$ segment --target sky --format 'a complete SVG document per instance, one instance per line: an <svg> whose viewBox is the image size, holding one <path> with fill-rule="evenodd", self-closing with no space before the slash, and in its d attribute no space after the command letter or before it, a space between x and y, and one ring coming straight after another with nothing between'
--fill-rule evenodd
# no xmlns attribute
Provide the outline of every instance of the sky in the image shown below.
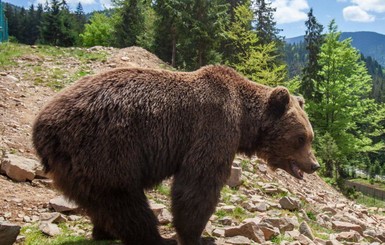
<svg viewBox="0 0 385 245"><path fill-rule="evenodd" d="M307 18L307 14L312 7L313 14L317 19L326 29L331 20L335 18L339 30L344 32L369 31L385 34L385 0L266 0L271 2L272 6L276 8L274 17L277 24L277 28L282 29L280 35L289 38L304 35L306 29L305 22ZM81 2L84 10L88 12L95 10L101 10L112 7L111 0L66 0L72 10L75 10L78 3ZM28 7L32 4L43 3L47 0L1 0L4 2L8 2L18 6Z"/></svg>

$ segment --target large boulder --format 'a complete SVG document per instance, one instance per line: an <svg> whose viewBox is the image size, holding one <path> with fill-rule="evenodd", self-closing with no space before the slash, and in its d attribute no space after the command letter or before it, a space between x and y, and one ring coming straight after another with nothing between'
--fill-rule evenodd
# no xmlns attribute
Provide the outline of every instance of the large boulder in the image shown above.
<svg viewBox="0 0 385 245"><path fill-rule="evenodd" d="M16 239L20 232L21 227L18 225L13 224L3 222L5 223L0 223L0 244L3 245L13 245L16 240Z"/></svg>
<svg viewBox="0 0 385 245"><path fill-rule="evenodd" d="M15 181L22 182L27 181L27 180L31 181L35 178L36 174L36 171L39 169L40 165L38 161L20 156L12 154L7 154L2 158L1 163L1 168L0 172L7 175L10 178Z"/></svg>

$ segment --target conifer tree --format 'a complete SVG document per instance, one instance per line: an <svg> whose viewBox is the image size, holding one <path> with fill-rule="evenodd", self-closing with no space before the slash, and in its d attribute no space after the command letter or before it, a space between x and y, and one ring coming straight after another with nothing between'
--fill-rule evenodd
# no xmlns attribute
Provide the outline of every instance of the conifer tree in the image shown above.
<svg viewBox="0 0 385 245"><path fill-rule="evenodd" d="M163 60L170 63L174 67L176 67L177 43L183 23L182 21L182 17L184 14L183 9L183 5L180 1L172 0L156 0L154 8L156 13L158 17L155 23L157 31L155 35L155 47L156 45L155 53Z"/></svg>
<svg viewBox="0 0 385 245"><path fill-rule="evenodd" d="M286 67L282 65L277 66L272 63L275 57L274 54L276 51L275 43L273 42L266 44L258 44L258 40L259 38L256 31L252 29L253 13L250 7L250 2L246 2L246 3L237 7L235 10L235 16L234 21L230 24L229 29L225 34L234 50L234 55L230 57L226 61L227 64L233 67L247 77L256 82L272 86L282 85L284 82L286 74Z"/></svg>
<svg viewBox="0 0 385 245"><path fill-rule="evenodd" d="M81 33L84 31L84 27L86 23L86 16L82 5L80 1L77 6L76 10L74 14L75 23L73 24L76 33Z"/></svg>
<svg viewBox="0 0 385 245"><path fill-rule="evenodd" d="M137 39L143 30L144 17L142 10L142 4L143 4L142 0L115 0L114 2L117 8L116 13L115 31L114 35L116 39L116 47L126 47L139 44L138 43Z"/></svg>
<svg viewBox="0 0 385 245"><path fill-rule="evenodd" d="M307 63L303 70L303 74L301 88L300 90L303 96L307 99L313 99L317 100L318 95L314 89L314 81L320 82L323 78L318 74L321 69L320 65L318 62L318 56L320 52L321 47L323 43L324 39L322 32L323 32L323 26L319 23L318 23L316 18L313 14L313 8L308 13L308 19L305 23L307 28L305 36L305 42L306 48L308 52L307 59Z"/></svg>
<svg viewBox="0 0 385 245"><path fill-rule="evenodd" d="M274 12L277 10L271 6L271 2L264 0L255 0L254 4L255 6L254 12L255 18L255 28L259 39L257 44L269 44L272 42L276 42L279 47L283 44L282 39L283 38L278 35L281 30L276 27L276 23L274 20Z"/></svg>

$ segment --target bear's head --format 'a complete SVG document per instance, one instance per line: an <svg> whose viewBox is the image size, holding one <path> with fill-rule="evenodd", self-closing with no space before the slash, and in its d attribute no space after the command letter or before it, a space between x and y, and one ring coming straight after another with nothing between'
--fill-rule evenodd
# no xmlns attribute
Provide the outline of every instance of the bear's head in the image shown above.
<svg viewBox="0 0 385 245"><path fill-rule="evenodd" d="M302 98L298 98L290 95L288 90L283 87L278 87L272 90L266 102L262 130L262 146L257 152L258 157L264 159L272 169L281 168L295 177L299 179L303 179L303 172L309 173L313 173L320 167L312 151L312 143L314 136L313 130L306 113L303 108L304 102Z"/></svg>

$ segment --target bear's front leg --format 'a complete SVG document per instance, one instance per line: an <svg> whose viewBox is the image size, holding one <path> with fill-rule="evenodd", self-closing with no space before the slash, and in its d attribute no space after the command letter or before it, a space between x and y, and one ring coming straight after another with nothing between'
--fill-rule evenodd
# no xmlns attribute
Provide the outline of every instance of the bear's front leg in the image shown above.
<svg viewBox="0 0 385 245"><path fill-rule="evenodd" d="M181 245L201 245L201 236L204 229L218 202L220 195L220 191L223 185L223 183L207 172L198 170L198 173L191 169L191 171L182 171L174 176L174 183L172 189L172 211L174 219L173 221L178 237L178 243Z"/></svg>

